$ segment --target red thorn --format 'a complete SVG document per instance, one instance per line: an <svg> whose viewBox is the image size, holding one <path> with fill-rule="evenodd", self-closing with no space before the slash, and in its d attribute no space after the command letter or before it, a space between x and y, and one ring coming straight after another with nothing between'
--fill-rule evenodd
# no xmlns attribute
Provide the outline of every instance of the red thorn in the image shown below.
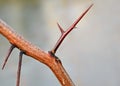
<svg viewBox="0 0 120 86"><path fill-rule="evenodd" d="M8 53L3 64L2 69L3 70L6 64L9 57L11 53L15 47L14 45L11 45L8 51Z"/></svg>
<svg viewBox="0 0 120 86"><path fill-rule="evenodd" d="M62 35L64 32L65 32L59 24L58 22L57 24L61 32Z"/></svg>

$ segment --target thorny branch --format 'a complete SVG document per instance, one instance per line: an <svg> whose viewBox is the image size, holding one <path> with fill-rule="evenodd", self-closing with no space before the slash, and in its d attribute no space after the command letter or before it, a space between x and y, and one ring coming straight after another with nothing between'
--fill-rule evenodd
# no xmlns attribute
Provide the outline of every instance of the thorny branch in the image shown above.
<svg viewBox="0 0 120 86"><path fill-rule="evenodd" d="M61 32L61 36L57 42L55 46L52 50L47 53L43 51L39 48L32 44L28 41L26 41L23 37L18 34L13 30L6 24L1 20L0 23L0 34L1 34L8 39L11 44L11 48L10 46L9 51L5 59L2 69L4 69L4 68L9 57L13 49L16 48L20 49L19 58L18 68L17 75L17 79L16 86L19 86L20 84L20 75L21 71L22 59L23 54L27 55L43 63L49 67L53 72L54 73L61 84L63 86L75 86L71 79L67 73L62 65L61 61L60 60L56 55L55 57L55 54L60 45L66 36L74 29L77 24L89 10L93 5L94 4L90 5L88 9L83 12L83 14L68 28L65 32L63 29L57 22L57 24Z"/></svg>
<svg viewBox="0 0 120 86"><path fill-rule="evenodd" d="M74 22L65 32L62 27L57 23L58 26L61 32L61 36L55 45L55 47L50 51L54 54L55 54L57 50L63 41L66 36L73 30L78 23L84 16L89 10L93 5L94 4L90 5L88 9Z"/></svg>

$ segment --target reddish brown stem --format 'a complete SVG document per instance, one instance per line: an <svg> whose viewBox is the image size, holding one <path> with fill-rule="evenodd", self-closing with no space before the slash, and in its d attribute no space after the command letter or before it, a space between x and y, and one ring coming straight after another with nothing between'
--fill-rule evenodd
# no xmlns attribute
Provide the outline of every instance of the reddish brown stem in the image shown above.
<svg viewBox="0 0 120 86"><path fill-rule="evenodd" d="M54 47L51 51L54 55L55 54L57 50L67 35L74 29L77 24L84 16L90 9L93 5L93 4L89 6L85 11L86 12L82 12L84 13L71 25L65 32L57 22L57 24L62 34L61 35L61 36L57 42Z"/></svg>
<svg viewBox="0 0 120 86"><path fill-rule="evenodd" d="M25 52L20 51L19 56L19 60L17 73L17 79L16 86L20 86L20 79L21 71L22 61L22 57L24 53Z"/></svg>
<svg viewBox="0 0 120 86"><path fill-rule="evenodd" d="M74 84L67 73L64 68L60 62L61 61L57 61L55 57L49 53L47 53L42 50L28 41L23 38L23 37L18 34L7 25L2 21L0 21L0 34L1 34L8 39L10 43L16 46L16 48L20 49L20 50L25 52L25 55L29 56L37 60L38 61L43 63L49 67L53 72L61 84L63 86L74 86Z"/></svg>

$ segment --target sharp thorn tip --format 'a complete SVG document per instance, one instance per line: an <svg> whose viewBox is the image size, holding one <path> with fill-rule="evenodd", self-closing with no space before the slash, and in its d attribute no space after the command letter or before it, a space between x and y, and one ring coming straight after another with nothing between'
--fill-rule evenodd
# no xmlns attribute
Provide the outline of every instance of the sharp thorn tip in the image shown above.
<svg viewBox="0 0 120 86"><path fill-rule="evenodd" d="M58 22L57 24L62 34L65 32L59 24Z"/></svg>
<svg viewBox="0 0 120 86"><path fill-rule="evenodd" d="M3 64L2 69L3 70L6 64L11 53L15 47L14 45L11 45L8 51L8 53Z"/></svg>

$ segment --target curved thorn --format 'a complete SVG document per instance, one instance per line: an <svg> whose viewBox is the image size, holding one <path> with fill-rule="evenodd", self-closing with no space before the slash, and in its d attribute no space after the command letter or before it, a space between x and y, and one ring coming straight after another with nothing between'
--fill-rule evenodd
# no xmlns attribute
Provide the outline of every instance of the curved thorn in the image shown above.
<svg viewBox="0 0 120 86"><path fill-rule="evenodd" d="M58 22L57 24L61 32L62 35L64 32L65 32L59 24Z"/></svg>
<svg viewBox="0 0 120 86"><path fill-rule="evenodd" d="M19 60L17 73L17 77L16 86L19 86L20 84L20 79L21 71L22 61L22 57L24 53L23 51L20 51L19 56Z"/></svg>
<svg viewBox="0 0 120 86"><path fill-rule="evenodd" d="M9 57L11 53L15 47L14 45L11 45L8 51L8 53L3 64L2 69L3 70L6 64Z"/></svg>

